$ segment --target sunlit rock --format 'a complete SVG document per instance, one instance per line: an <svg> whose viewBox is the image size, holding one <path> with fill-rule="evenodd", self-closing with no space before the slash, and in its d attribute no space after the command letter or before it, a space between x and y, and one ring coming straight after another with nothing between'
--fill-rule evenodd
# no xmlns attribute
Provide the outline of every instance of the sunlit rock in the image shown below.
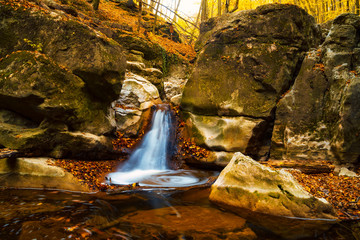
<svg viewBox="0 0 360 240"><path fill-rule="evenodd" d="M161 101L158 89L150 82L146 79L142 77L132 73L127 73L119 98L115 103L115 114L117 125L117 129L126 134L127 135L137 135L142 128L149 119L150 113L150 108L155 105L161 103Z"/></svg>
<svg viewBox="0 0 360 240"><path fill-rule="evenodd" d="M210 116L193 114L191 113L183 113L187 120L186 119L186 124L189 131L189 137L195 141L199 145L215 151L222 151L235 152L237 151L246 152L250 151L255 153L259 153L261 149L259 149L257 143L262 141L268 127L265 120L246 117Z"/></svg>
<svg viewBox="0 0 360 240"><path fill-rule="evenodd" d="M47 158L19 158L15 159L0 159L0 173L5 174L12 174L5 178L0 178L0 185L4 187L27 188L54 189L58 189L76 191L84 191L88 192L89 190L86 186L82 185L73 175L67 172L60 167L54 166L52 160Z"/></svg>
<svg viewBox="0 0 360 240"><path fill-rule="evenodd" d="M318 48L308 52L293 86L289 92L280 100L277 106L271 149L271 159L319 159L334 160L344 163L348 162L355 163L359 161L360 151L360 112L358 105L360 98L360 79L357 75L360 71L359 64L360 52L357 46L359 42L357 33L360 29L360 17L354 14L342 14L335 19L323 44Z"/></svg>
<svg viewBox="0 0 360 240"><path fill-rule="evenodd" d="M281 236L287 238L292 238L311 237L329 228L331 224L336 223L336 215L331 205L324 199L319 199L314 197L303 189L301 185L296 181L292 175L284 170L277 171L262 165L250 158L240 153L235 153L230 162L213 185L210 196L210 200L220 206L228 209L237 213L241 216L268 229Z"/></svg>

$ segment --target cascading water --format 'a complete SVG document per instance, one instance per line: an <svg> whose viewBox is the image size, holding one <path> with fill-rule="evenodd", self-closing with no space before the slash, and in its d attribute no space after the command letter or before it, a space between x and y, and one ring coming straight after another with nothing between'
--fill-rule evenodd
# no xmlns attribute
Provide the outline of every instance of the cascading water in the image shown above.
<svg viewBox="0 0 360 240"><path fill-rule="evenodd" d="M164 109L157 109L153 116L152 122L152 126L149 132L145 135L143 140L140 146L134 151L129 160L119 169L123 172L138 170L168 170L167 157L167 151L170 146L169 138L171 127L171 117L170 112Z"/></svg>
<svg viewBox="0 0 360 240"><path fill-rule="evenodd" d="M115 172L108 174L107 179L112 184L125 185L135 183L141 184L139 186L164 187L183 187L201 184L207 181L209 174L201 171L189 170L171 170L168 166L168 158L170 155L172 147L172 117L170 111L167 106L159 105L152 118L151 128L145 135L139 147L135 150L127 161Z"/></svg>

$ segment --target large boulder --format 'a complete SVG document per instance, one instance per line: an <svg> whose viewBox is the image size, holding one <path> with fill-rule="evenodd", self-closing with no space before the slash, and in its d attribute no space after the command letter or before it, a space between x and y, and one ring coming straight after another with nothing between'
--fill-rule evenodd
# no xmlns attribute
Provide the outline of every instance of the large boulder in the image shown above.
<svg viewBox="0 0 360 240"><path fill-rule="evenodd" d="M324 42L317 50L310 51L304 61L300 72L291 90L277 105L276 118L272 140L271 159L319 159L336 160L343 163L347 162L354 163L359 162L360 150L360 111L358 105L360 98L360 79L358 75L360 71L359 64L360 54L358 34L360 27L360 17L353 14L342 14L333 21L331 29Z"/></svg>
<svg viewBox="0 0 360 240"><path fill-rule="evenodd" d="M39 53L24 51L19 51L5 57L0 63L0 145L10 148L39 155L43 154L58 157L78 157L101 158L113 153L111 140L101 135L113 132L114 127L108 117L108 111L102 103L92 101L92 97L86 90L85 83L77 76L62 68L51 59Z"/></svg>
<svg viewBox="0 0 360 240"><path fill-rule="evenodd" d="M0 26L0 58L14 51L21 50L37 50L52 58L59 64L65 67L81 78L84 82L86 87L97 101L103 101L109 104L112 101L117 97L121 89L121 81L125 72L126 65L125 56L122 49L119 44L107 38L103 35L76 21L67 19L66 16L58 15L55 11L50 14L46 14L42 11L17 9L0 4L0 15L2 20Z"/></svg>
<svg viewBox="0 0 360 240"><path fill-rule="evenodd" d="M0 147L6 147L19 150L20 154L27 153L63 158L67 157L93 159L115 158L115 154L109 137L115 130L115 122L114 115L110 110L110 105L119 95L126 66L125 56L123 49L119 44L87 26L80 23L55 10L41 11L35 8L17 8L10 5L0 4L0 15L2 20L0 24L0 87Z"/></svg>
<svg viewBox="0 0 360 240"><path fill-rule="evenodd" d="M228 149L228 151L242 151L257 158L265 157L269 149L273 119L277 101L290 87L302 61L304 53L311 47L316 45L321 35L313 17L309 15L302 9L293 5L270 4L259 7L254 10L237 12L212 19L202 25L201 32L197 45L201 50L197 59L194 70L184 90L181 106L184 112L191 112L192 116L206 120L209 116L227 118L231 118L239 122L246 118L246 124L239 124L235 132L246 132L236 142L242 142L240 146L216 146L216 148ZM197 143L201 143L202 137L194 136L192 129L188 130ZM268 149L259 156L259 149L264 149L264 145ZM210 149L214 149L213 145L205 144ZM257 124L262 121L265 124ZM225 125L228 120L224 120Z"/></svg>
<svg viewBox="0 0 360 240"><path fill-rule="evenodd" d="M269 168L238 152L234 154L230 162L213 185L210 196L211 201L221 206L237 213L241 216L257 224L261 225L279 235L286 238L296 238L316 236L319 231L326 230L334 223L336 223L336 215L331 205L323 199L317 199L304 190L300 184L294 179L292 175L284 170L277 171Z"/></svg>

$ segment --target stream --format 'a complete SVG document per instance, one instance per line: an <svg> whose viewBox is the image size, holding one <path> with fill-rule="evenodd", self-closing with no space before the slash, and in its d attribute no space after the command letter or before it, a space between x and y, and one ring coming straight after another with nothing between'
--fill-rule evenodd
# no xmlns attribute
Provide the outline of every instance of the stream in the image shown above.
<svg viewBox="0 0 360 240"><path fill-rule="evenodd" d="M225 211L209 202L208 197L210 192L209 181L219 174L218 172L201 170L174 170L169 167L168 161L171 150L172 118L165 106L160 106L153 116L151 128L140 144L127 161L114 172L107 175L107 183L113 185L126 185L135 183L141 188L117 192L109 192L85 193L55 190L20 189L12 188L0 188L0 239L9 240L19 239L24 240L57 239L55 240L76 239L200 239L264 239L273 240L281 238L263 228L253 225L243 218L229 211ZM333 239L331 233L315 236L310 239ZM6 177L7 181L11 181L12 175L1 177Z"/></svg>

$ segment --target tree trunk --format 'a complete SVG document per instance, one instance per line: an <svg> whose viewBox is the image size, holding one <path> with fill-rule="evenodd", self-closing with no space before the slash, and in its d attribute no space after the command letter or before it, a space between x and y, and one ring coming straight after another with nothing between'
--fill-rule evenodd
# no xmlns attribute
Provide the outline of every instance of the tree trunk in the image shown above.
<svg viewBox="0 0 360 240"><path fill-rule="evenodd" d="M142 15L142 4L143 6L142 1L144 0L139 0L139 6L138 21L138 25L137 32L140 32L141 23Z"/></svg>
<svg viewBox="0 0 360 240"><path fill-rule="evenodd" d="M211 4L211 9L210 16L211 18L214 17L214 7L215 3L213 1Z"/></svg>
<svg viewBox="0 0 360 240"><path fill-rule="evenodd" d="M201 7L202 9L201 5L196 19L195 26L192 32L190 38L189 42L190 46L193 40L194 35L196 30L196 27L198 24L201 12Z"/></svg>
<svg viewBox="0 0 360 240"><path fill-rule="evenodd" d="M155 30L157 21L158 13L161 0L158 0L156 9L154 23L152 31L155 35Z"/></svg>
<svg viewBox="0 0 360 240"><path fill-rule="evenodd" d="M222 8L221 10L222 6L222 1L220 0L218 0L218 16L221 16L222 12L221 13Z"/></svg>
<svg viewBox="0 0 360 240"><path fill-rule="evenodd" d="M228 13L229 12L230 0L226 0L225 3L225 13Z"/></svg>
<svg viewBox="0 0 360 240"><path fill-rule="evenodd" d="M93 8L94 10L98 10L99 5L100 1L101 0L93 0L92 3Z"/></svg>
<svg viewBox="0 0 360 240"><path fill-rule="evenodd" d="M176 17L178 10L181 0L178 0L178 2L176 6L175 13L174 11L174 16L171 22L174 23L176 21Z"/></svg>
<svg viewBox="0 0 360 240"><path fill-rule="evenodd" d="M207 0L202 0L201 5L201 20L202 22L207 20L208 18L208 13Z"/></svg>
<svg viewBox="0 0 360 240"><path fill-rule="evenodd" d="M155 6L156 4L155 0L149 0L151 1L150 4L150 11L154 11L155 10Z"/></svg>
<svg viewBox="0 0 360 240"><path fill-rule="evenodd" d="M231 12L236 12L234 11L238 10L239 6L239 0L236 0L235 6L234 9L231 10Z"/></svg>

